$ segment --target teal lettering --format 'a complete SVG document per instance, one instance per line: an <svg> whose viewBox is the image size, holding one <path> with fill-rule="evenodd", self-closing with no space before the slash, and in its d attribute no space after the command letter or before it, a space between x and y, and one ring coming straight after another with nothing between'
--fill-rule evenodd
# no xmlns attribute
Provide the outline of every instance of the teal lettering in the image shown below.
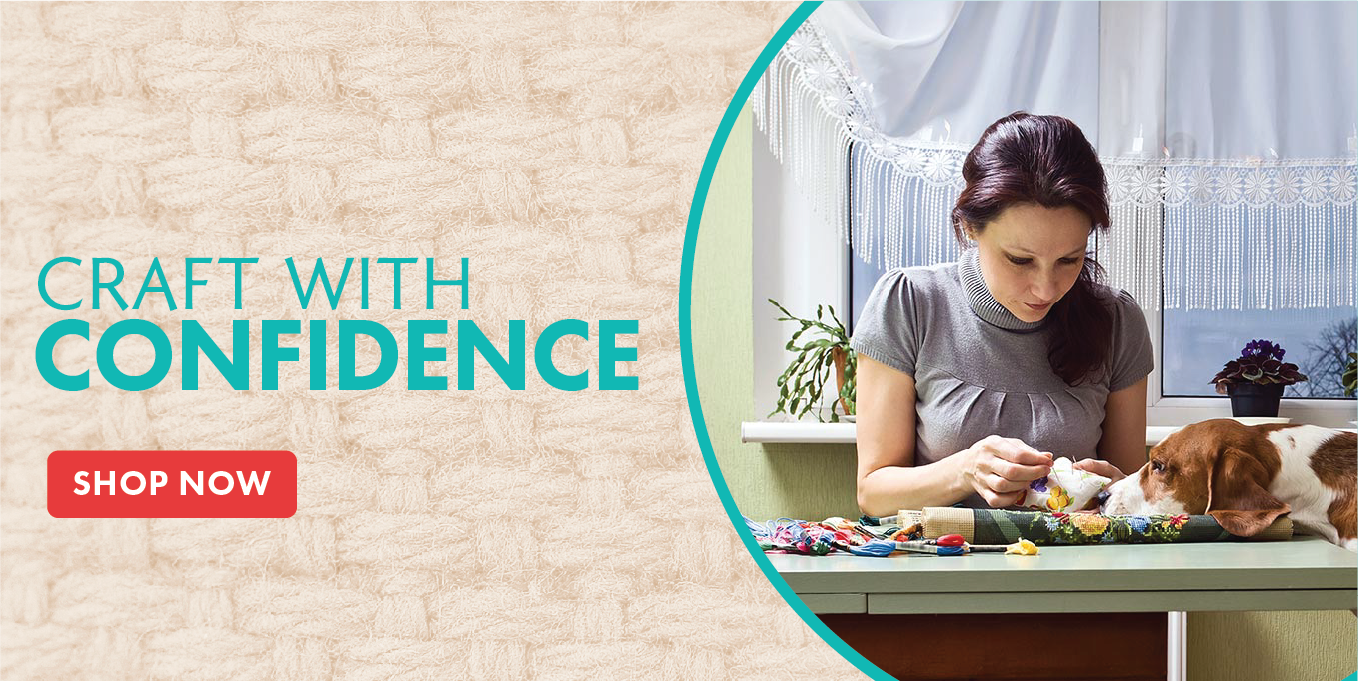
<svg viewBox="0 0 1358 681"><path fill-rule="evenodd" d="M89 387L89 371L87 370L79 374L66 374L56 368L53 357L56 343L62 338L68 335L74 335L89 340L89 322L72 318L56 322L43 331L38 340L36 348L36 361L38 370L44 379L52 386L65 391L80 391Z"/></svg>
<svg viewBox="0 0 1358 681"><path fill-rule="evenodd" d="M556 341L566 335L574 335L589 340L589 326L587 322L577 319L563 319L549 325L536 340L534 354L537 371L549 385L560 390L579 391L588 387L588 370L583 371L575 375L566 375L557 370L552 358Z"/></svg>

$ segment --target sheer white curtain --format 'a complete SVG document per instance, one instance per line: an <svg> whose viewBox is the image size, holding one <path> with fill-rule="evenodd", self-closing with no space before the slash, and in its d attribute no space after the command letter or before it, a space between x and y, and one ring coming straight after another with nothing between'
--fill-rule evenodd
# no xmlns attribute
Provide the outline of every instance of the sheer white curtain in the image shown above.
<svg viewBox="0 0 1358 681"><path fill-rule="evenodd" d="M772 150L792 171L808 200L866 262L887 266L932 263L956 257L947 215L961 187L961 161L989 122L1016 110L1063 115L1077 123L1097 148L1108 174L1114 226L1096 249L1114 284L1127 289L1147 308L1282 308L1353 304L1355 126L1358 119L1358 3L912 2L908 3L825 3L782 49L751 99L757 124L768 133Z"/></svg>

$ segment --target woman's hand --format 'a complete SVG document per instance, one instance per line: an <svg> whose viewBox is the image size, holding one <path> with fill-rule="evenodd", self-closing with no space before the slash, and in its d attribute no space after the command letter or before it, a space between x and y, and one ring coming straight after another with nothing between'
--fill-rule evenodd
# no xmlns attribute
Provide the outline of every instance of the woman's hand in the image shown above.
<svg viewBox="0 0 1358 681"><path fill-rule="evenodd" d="M1108 462L1100 459L1090 458L1077 461L1072 464L1072 468L1084 471L1109 478L1113 483L1127 476L1120 469Z"/></svg>
<svg viewBox="0 0 1358 681"><path fill-rule="evenodd" d="M1017 504L1023 497L1031 481L1048 475L1051 469L1052 457L1050 453L1040 452L1020 440L992 435L981 440L963 452L966 457L962 472L967 483L993 508L1002 508Z"/></svg>

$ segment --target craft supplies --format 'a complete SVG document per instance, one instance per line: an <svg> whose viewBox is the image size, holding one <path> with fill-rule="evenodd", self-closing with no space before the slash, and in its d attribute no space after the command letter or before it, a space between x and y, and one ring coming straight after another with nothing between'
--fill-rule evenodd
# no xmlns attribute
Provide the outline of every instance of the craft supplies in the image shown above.
<svg viewBox="0 0 1358 681"><path fill-rule="evenodd" d="M965 553L965 548L961 546L942 546L933 541L925 540L913 540L911 541L896 542L896 546L897 550L915 553L921 553L945 556L952 555L961 555Z"/></svg>
<svg viewBox="0 0 1358 681"><path fill-rule="evenodd" d="M951 534L960 534L966 541L988 545L1010 544L1024 538L1038 545L1070 545L1128 543L1168 543L1242 540L1227 532L1211 515L1103 515L1092 513L1049 513L1012 509L981 509L950 507L929 507L922 511L924 538L939 538ZM1291 520L1284 516L1263 532L1247 540L1288 540L1292 533Z"/></svg>
<svg viewBox="0 0 1358 681"><path fill-rule="evenodd" d="M913 524L907 527L869 524L865 519L855 523L836 517L819 522L811 522L786 518L760 523L745 517L746 523L761 549L769 553L789 553L821 556L836 553L845 553L861 556L884 557L899 553L954 556L976 553L1015 553L1013 544L969 544L961 534L952 534L934 539L925 539L922 524ZM1035 547L1032 552L1021 555L1036 555Z"/></svg>
<svg viewBox="0 0 1358 681"><path fill-rule="evenodd" d="M926 553L943 556L960 555L965 555L973 553L998 553L1028 555L1037 555L1038 551L1034 544L1025 540L1006 545L990 545L972 544L961 541L960 535L948 535L948 544L943 544L945 537L937 540L921 540L897 543L899 550L921 553Z"/></svg>
<svg viewBox="0 0 1358 681"><path fill-rule="evenodd" d="M948 556L994 553L1009 555L1038 555L1038 546L1122 543L1161 543L1236 540L1209 515L1136 515L1108 516L1091 513L1046 513L1023 510L932 507L917 511L904 511L887 518L862 517L855 523L839 516L816 522L783 518L763 523L744 518L762 551L820 556L834 554L882 557L905 554ZM1291 520L1284 516L1251 540L1286 540L1292 535ZM903 518L913 521L904 527L889 522Z"/></svg>
<svg viewBox="0 0 1358 681"><path fill-rule="evenodd" d="M835 517L819 522L782 518L762 524L745 518L747 525L762 550L769 552L793 553L807 555L825 555L837 552L868 556L888 556L896 550L896 539L916 539L922 536L918 527L914 528L913 533L905 533L902 528L883 526L870 526L860 522L854 523L842 518Z"/></svg>
<svg viewBox="0 0 1358 681"><path fill-rule="evenodd" d="M1051 471L1048 475L1031 482L1025 496L1018 505L1022 507L1041 511L1060 512L1074 511L1083 509L1111 482L1109 478L1075 468L1070 458L1060 457L1053 461Z"/></svg>
<svg viewBox="0 0 1358 681"><path fill-rule="evenodd" d="M959 534L949 534L939 537L936 541L941 546L961 546L965 544L965 539Z"/></svg>

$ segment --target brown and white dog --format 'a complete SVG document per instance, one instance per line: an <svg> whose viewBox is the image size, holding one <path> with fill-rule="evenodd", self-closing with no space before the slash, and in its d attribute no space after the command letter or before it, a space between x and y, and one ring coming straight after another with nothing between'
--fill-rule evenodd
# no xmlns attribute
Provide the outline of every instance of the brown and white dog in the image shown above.
<svg viewBox="0 0 1358 681"><path fill-rule="evenodd" d="M1136 472L1110 486L1101 512L1108 514L1211 514L1226 530L1237 536L1252 536L1267 527L1280 515L1290 512L1294 527L1358 552L1358 512L1355 508L1355 465L1358 458L1358 434L1309 425L1273 424L1248 426L1231 419L1215 419L1185 426L1151 449L1148 463Z"/></svg>

